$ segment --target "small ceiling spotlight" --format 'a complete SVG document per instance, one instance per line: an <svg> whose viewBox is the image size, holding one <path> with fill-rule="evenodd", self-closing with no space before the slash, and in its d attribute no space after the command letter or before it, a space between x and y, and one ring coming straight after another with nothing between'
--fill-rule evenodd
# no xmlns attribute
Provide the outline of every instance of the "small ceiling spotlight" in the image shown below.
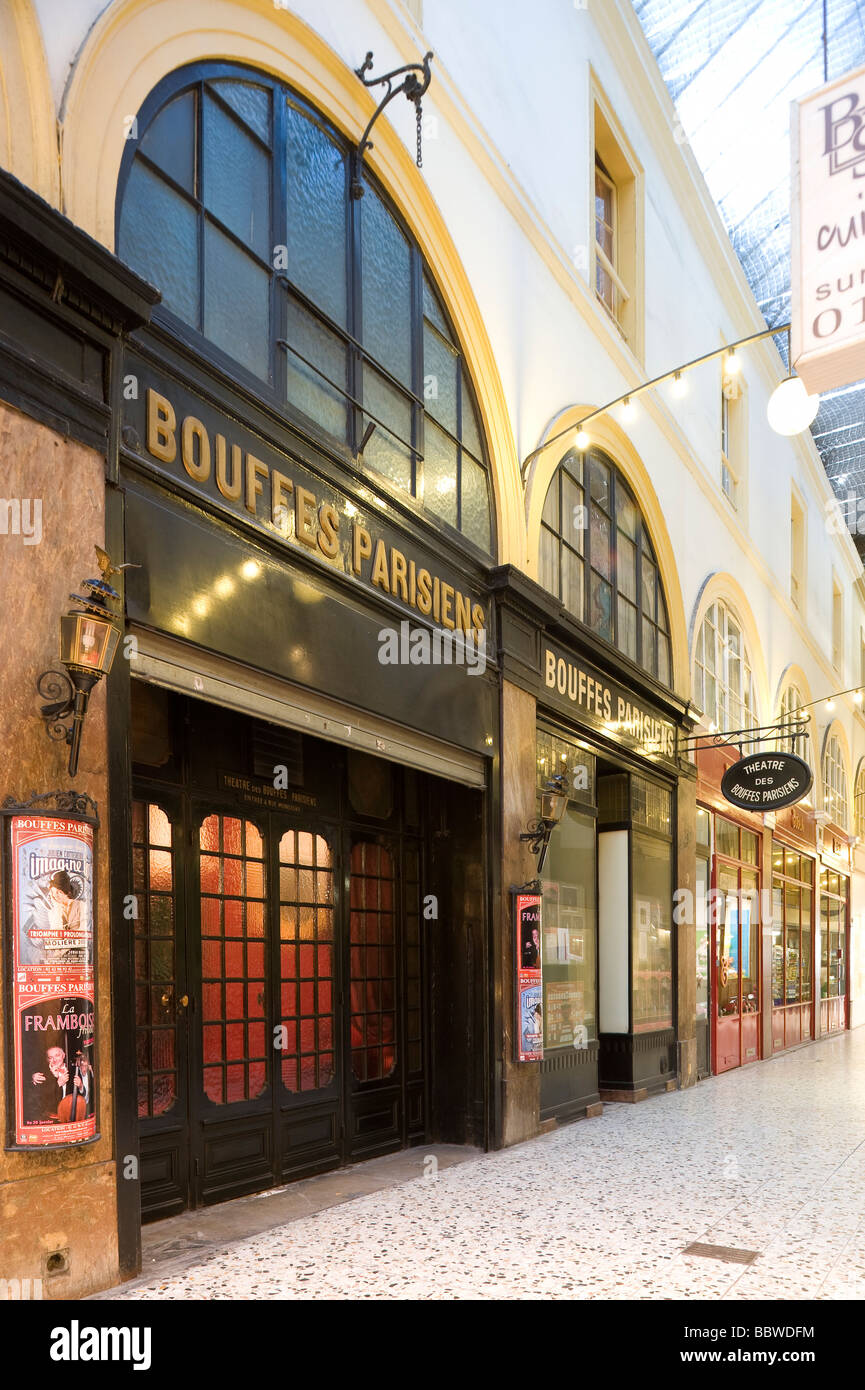
<svg viewBox="0 0 865 1390"><path fill-rule="evenodd" d="M687 391L687 383L680 370L674 373L673 383L671 390L674 397L679 398L683 397Z"/></svg>
<svg viewBox="0 0 865 1390"><path fill-rule="evenodd" d="M581 452L585 452L589 447L591 442L589 434L581 426L576 433L574 439L574 447Z"/></svg>
<svg viewBox="0 0 865 1390"><path fill-rule="evenodd" d="M735 349L732 347L724 359L724 368L725 374L733 376L738 375L741 371L741 360L737 355Z"/></svg>
<svg viewBox="0 0 865 1390"><path fill-rule="evenodd" d="M834 699L828 698L825 703L825 708L827 712L832 712L835 707Z"/></svg>

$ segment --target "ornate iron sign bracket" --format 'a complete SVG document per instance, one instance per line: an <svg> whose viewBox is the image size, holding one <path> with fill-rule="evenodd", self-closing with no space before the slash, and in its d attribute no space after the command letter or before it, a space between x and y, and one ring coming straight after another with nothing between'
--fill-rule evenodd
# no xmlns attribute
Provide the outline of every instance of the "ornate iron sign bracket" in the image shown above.
<svg viewBox="0 0 865 1390"><path fill-rule="evenodd" d="M363 161L366 150L374 147L369 137L375 122L392 99L402 93L415 104L416 114L417 144L416 161L418 169L422 167L422 98L429 86L431 79L430 64L434 55L431 51L426 54L422 63L409 64L378 77L366 77L373 63L373 53L368 51L362 66L354 71L367 88L386 84L386 91L368 124L359 143L353 162L353 171L350 191L352 198L357 199L363 196L365 190L362 183ZM402 76L404 80L394 87L394 81Z"/></svg>

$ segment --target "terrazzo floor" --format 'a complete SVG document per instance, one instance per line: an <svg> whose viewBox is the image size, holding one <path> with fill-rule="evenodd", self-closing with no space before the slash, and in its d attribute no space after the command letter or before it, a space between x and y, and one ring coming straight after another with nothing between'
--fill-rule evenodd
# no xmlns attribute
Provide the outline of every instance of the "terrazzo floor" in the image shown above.
<svg viewBox="0 0 865 1390"><path fill-rule="evenodd" d="M431 1176L419 1176L297 1218L259 1234L208 1251L194 1264L109 1291L103 1298L144 1300L453 1299L705 1299L862 1300L865 1296L865 1028L637 1105L607 1104L601 1117L576 1123L502 1152L465 1158ZM692 1242L758 1252L750 1265L682 1253Z"/></svg>

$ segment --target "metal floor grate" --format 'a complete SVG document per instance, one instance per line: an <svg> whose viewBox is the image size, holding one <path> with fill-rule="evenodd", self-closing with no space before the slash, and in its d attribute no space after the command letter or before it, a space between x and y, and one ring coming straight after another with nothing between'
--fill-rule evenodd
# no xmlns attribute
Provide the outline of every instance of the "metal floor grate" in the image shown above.
<svg viewBox="0 0 865 1390"><path fill-rule="evenodd" d="M696 1242L684 1248L682 1254L715 1259L728 1263L751 1264L759 1257L759 1252L745 1249Z"/></svg>

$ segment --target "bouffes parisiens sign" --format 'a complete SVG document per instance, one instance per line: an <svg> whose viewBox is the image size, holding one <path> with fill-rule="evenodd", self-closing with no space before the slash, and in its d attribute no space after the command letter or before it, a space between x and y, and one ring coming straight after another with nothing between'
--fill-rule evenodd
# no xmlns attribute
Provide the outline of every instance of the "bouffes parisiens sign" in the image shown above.
<svg viewBox="0 0 865 1390"><path fill-rule="evenodd" d="M740 759L729 767L722 777L721 789L726 801L742 809L763 812L779 810L800 801L810 789L813 779L811 769L803 759L795 755L782 753L755 753Z"/></svg>
<svg viewBox="0 0 865 1390"><path fill-rule="evenodd" d="M793 366L810 393L851 384L865 376L865 67L835 81L791 106L791 135L793 163L791 313Z"/></svg>

